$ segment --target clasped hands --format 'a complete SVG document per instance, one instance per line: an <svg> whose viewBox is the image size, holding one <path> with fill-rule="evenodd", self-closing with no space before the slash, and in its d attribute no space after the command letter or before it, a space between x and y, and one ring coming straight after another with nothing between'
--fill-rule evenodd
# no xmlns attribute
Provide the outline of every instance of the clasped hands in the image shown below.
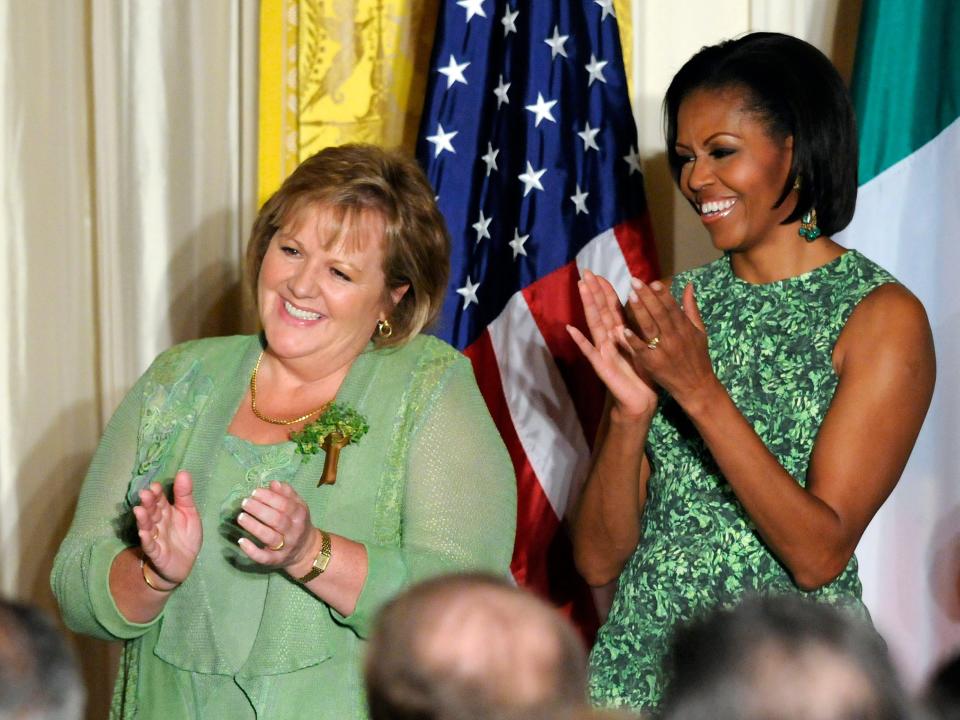
<svg viewBox="0 0 960 720"><path fill-rule="evenodd" d="M656 409L657 401L656 386L662 387L683 406L716 379L707 350L707 335L697 306L692 283L684 288L682 308L664 284L658 281L648 285L634 278L626 307L622 306L612 285L605 279L585 269L578 287L592 341L576 328L567 325L568 332L609 390L614 402L613 412L622 420L648 420Z"/></svg>
<svg viewBox="0 0 960 720"><path fill-rule="evenodd" d="M152 483L140 493L140 504L133 509L145 562L149 562L151 574L158 576L157 589L171 590L188 577L202 545L202 524L192 496L192 479L189 472L179 471L175 477L173 485L173 503L169 502L160 483ZM296 569L310 564L319 545L319 532L312 526L309 510L301 497L287 484L273 481L266 487L258 488L242 502L242 510L237 519L239 525L261 543L261 547L246 537L237 542L242 551L255 562L276 569Z"/></svg>

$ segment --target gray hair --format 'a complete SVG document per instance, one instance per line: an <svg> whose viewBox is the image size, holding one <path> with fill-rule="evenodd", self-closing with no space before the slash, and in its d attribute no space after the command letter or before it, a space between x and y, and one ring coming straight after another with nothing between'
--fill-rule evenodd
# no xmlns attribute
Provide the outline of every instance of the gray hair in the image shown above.
<svg viewBox="0 0 960 720"><path fill-rule="evenodd" d="M82 719L85 703L85 692L73 654L55 624L41 611L24 605L0 599L0 720L78 720Z"/></svg>

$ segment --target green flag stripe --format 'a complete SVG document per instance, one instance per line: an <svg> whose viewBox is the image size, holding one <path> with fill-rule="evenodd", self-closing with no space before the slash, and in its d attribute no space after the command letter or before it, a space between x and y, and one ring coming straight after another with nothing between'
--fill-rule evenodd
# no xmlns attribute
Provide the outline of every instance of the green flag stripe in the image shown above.
<svg viewBox="0 0 960 720"><path fill-rule="evenodd" d="M925 144L960 116L960 0L864 0L852 87L852 94L857 113L860 136L859 182L863 184Z"/></svg>

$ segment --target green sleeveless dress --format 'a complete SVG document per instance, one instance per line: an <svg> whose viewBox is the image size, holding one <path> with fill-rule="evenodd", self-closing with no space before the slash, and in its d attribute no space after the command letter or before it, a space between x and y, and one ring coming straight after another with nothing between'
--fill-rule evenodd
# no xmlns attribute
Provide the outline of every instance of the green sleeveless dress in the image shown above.
<svg viewBox="0 0 960 720"><path fill-rule="evenodd" d="M866 617L855 557L832 583L805 594L763 542L688 418L670 396L663 396L648 436L647 451L653 468L638 547L623 570L610 614L590 655L592 700L598 705L650 711L657 709L666 680L663 666L674 627L717 606L730 606L746 594L800 593L829 603L846 605ZM839 382L831 363L834 344L854 308L872 290L896 279L856 251L849 251L833 261L804 275L764 285L751 284L734 276L728 256L675 277L671 290L678 301L685 286L692 281L708 336L710 357L716 374L739 409L771 451L799 484L804 485L813 443Z"/></svg>

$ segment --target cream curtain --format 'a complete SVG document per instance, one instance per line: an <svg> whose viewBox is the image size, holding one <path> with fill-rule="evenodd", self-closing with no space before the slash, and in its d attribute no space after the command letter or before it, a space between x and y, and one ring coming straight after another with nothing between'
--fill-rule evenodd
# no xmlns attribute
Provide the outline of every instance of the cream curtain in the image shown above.
<svg viewBox="0 0 960 720"><path fill-rule="evenodd" d="M160 350L185 339L237 331L241 327L240 264L245 232L255 211L256 45L257 3L246 0L40 0L28 3L0 0L0 76L4 80L0 112L0 251L0 333L5 349L0 359L0 593L53 608L47 583L52 557L69 524L80 483L103 426L120 398ZM79 639L91 696L88 717L104 718L112 677L106 644Z"/></svg>

